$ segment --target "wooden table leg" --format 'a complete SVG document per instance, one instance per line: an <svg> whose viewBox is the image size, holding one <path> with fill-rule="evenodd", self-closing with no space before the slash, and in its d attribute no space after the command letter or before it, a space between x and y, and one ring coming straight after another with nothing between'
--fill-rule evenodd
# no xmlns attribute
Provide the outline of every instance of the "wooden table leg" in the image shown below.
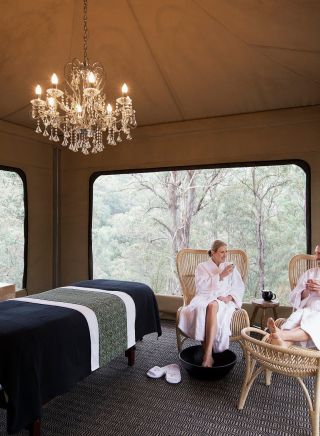
<svg viewBox="0 0 320 436"><path fill-rule="evenodd" d="M279 318L278 317L276 307L274 307L273 310L274 318L275 320Z"/></svg>
<svg viewBox="0 0 320 436"><path fill-rule="evenodd" d="M257 314L258 308L259 307L255 307L252 315L251 318L250 322L251 326L253 325Z"/></svg>
<svg viewBox="0 0 320 436"><path fill-rule="evenodd" d="M132 346L132 347L125 351L125 355L128 359L128 364L129 366L133 366L135 362L135 351L136 347L134 346Z"/></svg>
<svg viewBox="0 0 320 436"><path fill-rule="evenodd" d="M29 436L40 436L41 432L40 418L28 426L29 434Z"/></svg>
<svg viewBox="0 0 320 436"><path fill-rule="evenodd" d="M266 309L264 308L260 309L262 310L261 317L261 329L263 329L265 324L266 313Z"/></svg>

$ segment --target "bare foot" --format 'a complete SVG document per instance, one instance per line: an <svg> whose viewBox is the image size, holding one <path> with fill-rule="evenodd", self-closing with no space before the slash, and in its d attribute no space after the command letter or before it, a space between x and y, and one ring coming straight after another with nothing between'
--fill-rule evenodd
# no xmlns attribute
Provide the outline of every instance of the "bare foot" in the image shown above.
<svg viewBox="0 0 320 436"><path fill-rule="evenodd" d="M279 333L280 329L277 327L273 318L268 318L267 322L267 326L269 330L270 333Z"/></svg>
<svg viewBox="0 0 320 436"><path fill-rule="evenodd" d="M262 341L270 344L271 344L272 339L270 334L268 334L264 336L262 340L264 340Z"/></svg>
<svg viewBox="0 0 320 436"><path fill-rule="evenodd" d="M269 339L268 342L273 345L281 346L282 347L288 347L291 343L288 342L281 339L280 335L277 333L272 333L269 335Z"/></svg>
<svg viewBox="0 0 320 436"><path fill-rule="evenodd" d="M204 359L202 363L202 367L212 367L214 362L213 358L211 357L213 356L206 357L204 357Z"/></svg>

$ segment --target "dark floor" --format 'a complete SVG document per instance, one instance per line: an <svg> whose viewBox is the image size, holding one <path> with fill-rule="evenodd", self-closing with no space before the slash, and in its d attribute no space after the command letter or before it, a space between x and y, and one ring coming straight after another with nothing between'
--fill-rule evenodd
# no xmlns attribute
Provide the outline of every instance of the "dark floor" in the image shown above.
<svg viewBox="0 0 320 436"><path fill-rule="evenodd" d="M200 381L192 378L182 369L182 382L177 385L170 385L163 379L149 379L146 375L146 371L156 365L163 366L170 363L179 363L175 339L175 331L173 322L163 322L163 336L158 339L155 334L150 335L137 345L137 355L135 367L128 367L124 357L117 358L107 366L100 369L83 381L77 384L72 391L51 401L43 410L42 425L42 436L65 435L69 436L136 435L154 436L159 435L181 435L189 436L212 435L263 436L272 435L305 436L310 434L309 417L301 388L295 380L274 375L272 384L269 388L264 385L262 376L256 381L250 393L244 411L238 411L237 407L244 371L244 363L240 346L230 345L238 356L237 364L227 377L219 381ZM6 435L5 412L0 410L0 436ZM27 432L23 431L18 436L26 436Z"/></svg>

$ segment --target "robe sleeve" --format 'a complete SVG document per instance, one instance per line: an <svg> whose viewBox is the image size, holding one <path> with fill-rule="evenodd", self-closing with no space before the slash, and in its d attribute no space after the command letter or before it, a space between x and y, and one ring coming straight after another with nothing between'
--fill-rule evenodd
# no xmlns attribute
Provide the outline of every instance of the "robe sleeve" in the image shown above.
<svg viewBox="0 0 320 436"><path fill-rule="evenodd" d="M210 272L207 270L203 264L199 264L196 268L195 272L195 276L196 294L199 295L206 295L219 288L219 271L215 272L214 271Z"/></svg>
<svg viewBox="0 0 320 436"><path fill-rule="evenodd" d="M244 284L240 274L236 266L235 266L232 272L231 277L231 285L230 294L233 298L235 304L238 309L242 307L242 302L245 290Z"/></svg>
<svg viewBox="0 0 320 436"><path fill-rule="evenodd" d="M304 307L309 298L309 296L302 300L301 299L301 295L304 290L306 286L306 282L308 279L308 271L307 271L301 275L297 283L296 287L292 290L290 294L289 299L294 309L295 308L296 309Z"/></svg>

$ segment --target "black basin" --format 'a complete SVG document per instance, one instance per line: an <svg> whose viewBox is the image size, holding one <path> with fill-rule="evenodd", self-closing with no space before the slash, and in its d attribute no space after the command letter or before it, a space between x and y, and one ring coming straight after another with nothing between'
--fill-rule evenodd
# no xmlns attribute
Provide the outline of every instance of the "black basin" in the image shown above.
<svg viewBox="0 0 320 436"><path fill-rule="evenodd" d="M182 365L188 372L192 376L197 378L206 379L217 380L222 378L227 375L230 370L232 369L236 362L236 354L230 350L226 350L221 353L213 353L214 365L210 368L202 367L203 355L203 349L201 345L195 345L182 350L179 356Z"/></svg>

